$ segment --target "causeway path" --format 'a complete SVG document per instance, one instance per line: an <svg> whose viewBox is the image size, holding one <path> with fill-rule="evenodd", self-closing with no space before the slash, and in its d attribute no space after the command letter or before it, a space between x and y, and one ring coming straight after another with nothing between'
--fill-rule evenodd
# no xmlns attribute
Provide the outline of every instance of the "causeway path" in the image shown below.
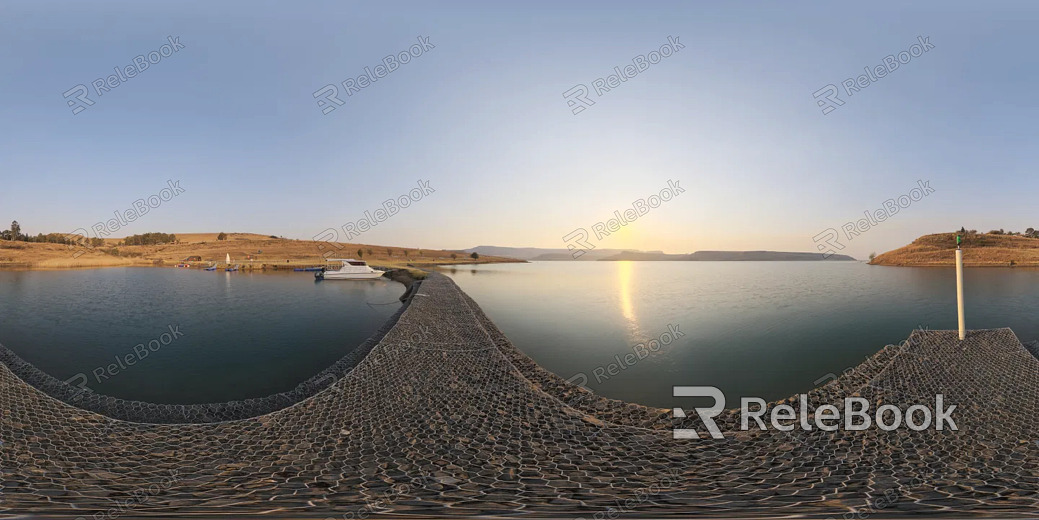
<svg viewBox="0 0 1039 520"><path fill-rule="evenodd" d="M0 346L0 516L18 514L143 516L271 514L281 516L354 519L373 515L594 517L625 516L839 516L854 511L885 516L936 514L1035 516L1039 511L1039 362L1008 329L973 331L960 343L953 331L915 331L904 344L888 346L842 377L807 393L812 406L831 403L842 409L845 396L861 396L877 404L932 404L938 392L955 408L958 430L738 431L738 416L730 410L717 418L726 438L710 439L694 418L683 424L701 431L702 439L673 439L671 411L600 398L544 370L513 346L467 295L445 276L433 273L417 287L396 319L350 356L291 392L247 402L188 406L151 405L85 394L40 372Z"/></svg>

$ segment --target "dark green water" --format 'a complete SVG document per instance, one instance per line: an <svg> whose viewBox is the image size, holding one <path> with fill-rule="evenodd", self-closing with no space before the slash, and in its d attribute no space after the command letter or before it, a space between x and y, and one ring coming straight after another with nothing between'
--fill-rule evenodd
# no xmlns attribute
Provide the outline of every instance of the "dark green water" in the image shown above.
<svg viewBox="0 0 1039 520"><path fill-rule="evenodd" d="M740 397L756 396L771 400L809 390L888 345L905 340L914 328L956 329L955 270L939 268L898 268L870 266L856 262L540 262L527 264L487 265L444 270L474 299L515 344L544 367L566 378L585 373L588 388L607 397L663 407L686 405L672 398L672 385L720 387L729 406L738 406ZM968 269L964 272L967 328L1011 327L1023 342L1039 337L1039 269ZM630 365L634 345L668 333L668 324L677 325L683 336Z"/></svg>
<svg viewBox="0 0 1039 520"><path fill-rule="evenodd" d="M66 271L0 271L0 342L44 371L63 380L83 373L91 390L116 397L160 403L204 403L264 396L289 389L324 369L362 343L397 311L404 286L387 280L314 282L312 273L247 273L205 272L192 269L116 268ZM172 326L179 336L173 339Z"/></svg>

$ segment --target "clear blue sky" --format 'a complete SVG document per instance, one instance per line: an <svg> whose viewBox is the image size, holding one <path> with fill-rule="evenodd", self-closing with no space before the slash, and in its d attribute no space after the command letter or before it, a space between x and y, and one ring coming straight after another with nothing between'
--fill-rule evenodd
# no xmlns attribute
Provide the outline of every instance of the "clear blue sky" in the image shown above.
<svg viewBox="0 0 1039 520"><path fill-rule="evenodd" d="M827 2L413 2L56 2L34 0L0 2L0 172L0 220L18 219L27 233L60 232L90 226L178 179L185 192L116 233L242 231L307 238L354 220L426 179L436 191L352 241L431 248L462 248L482 244L563 248L562 235L605 219L676 179L686 191L596 245L684 252L705 249L815 250L814 235L856 219L927 180L936 191L849 242L845 251L860 257L902 245L921 234L946 230L1039 227L1035 88L1039 83L1039 3L882 2L849 9ZM592 101L596 103L575 116L561 94L577 84L589 84L666 43L672 35L685 47ZM344 105L324 116L312 93L354 77L415 43L426 36L434 48L349 97L339 85ZM839 84L918 42L926 36L935 47L849 97ZM185 47L98 97L90 84L166 43L172 35ZM812 94L832 82L845 104L824 116ZM74 116L63 94L82 83L95 103Z"/></svg>

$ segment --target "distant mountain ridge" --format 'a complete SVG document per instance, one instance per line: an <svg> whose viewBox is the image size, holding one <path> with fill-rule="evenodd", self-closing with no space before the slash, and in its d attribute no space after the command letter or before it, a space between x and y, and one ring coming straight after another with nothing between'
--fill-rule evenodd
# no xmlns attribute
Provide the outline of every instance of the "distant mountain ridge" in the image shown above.
<svg viewBox="0 0 1039 520"><path fill-rule="evenodd" d="M577 260L581 261L598 260L611 256L623 253L629 250L617 249L595 249L589 250L575 259L570 251L564 248L507 247L493 246L478 246L463 250L467 253L475 252L481 255L499 256L530 261L570 261ZM647 253L663 254L660 250Z"/></svg>
<svg viewBox="0 0 1039 520"><path fill-rule="evenodd" d="M822 253L761 251L698 251L691 254L667 254L660 251L649 251L614 249L592 249L575 259L581 261L766 261L856 261L852 256L834 254L824 259ZM479 254L506 257L532 261L574 261L571 252L563 248L508 247L492 246L478 246L463 251L467 253L475 252Z"/></svg>
<svg viewBox="0 0 1039 520"><path fill-rule="evenodd" d="M765 251L698 251L691 254L678 254L648 253L627 251L601 259L607 261L824 261L856 261L852 256L834 254L826 257L821 253L790 252Z"/></svg>

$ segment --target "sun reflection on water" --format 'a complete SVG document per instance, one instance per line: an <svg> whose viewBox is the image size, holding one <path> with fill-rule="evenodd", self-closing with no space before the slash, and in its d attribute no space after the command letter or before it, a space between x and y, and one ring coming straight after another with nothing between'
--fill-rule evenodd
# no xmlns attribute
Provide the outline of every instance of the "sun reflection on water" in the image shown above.
<svg viewBox="0 0 1039 520"><path fill-rule="evenodd" d="M619 288L618 296L619 300L621 313L626 323L629 335L629 339L636 340L640 338L638 322L635 312L632 297L632 286L634 270L634 266L633 262L627 261L617 261L617 273Z"/></svg>

